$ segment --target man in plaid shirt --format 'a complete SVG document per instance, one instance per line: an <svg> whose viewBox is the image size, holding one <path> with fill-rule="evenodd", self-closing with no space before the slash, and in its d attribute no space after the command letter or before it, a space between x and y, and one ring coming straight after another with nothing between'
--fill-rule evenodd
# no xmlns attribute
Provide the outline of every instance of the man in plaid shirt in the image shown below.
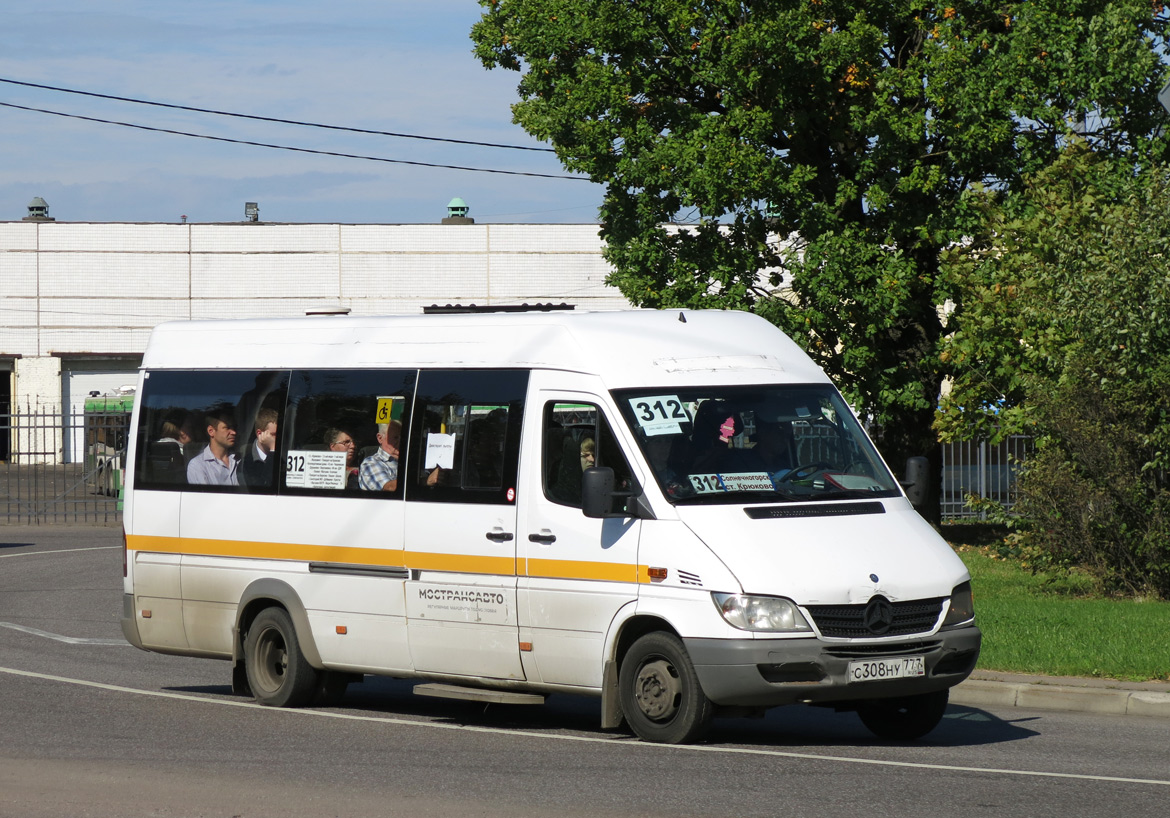
<svg viewBox="0 0 1170 818"><path fill-rule="evenodd" d="M396 491L398 482L399 447L401 438L401 421L392 420L388 423L378 424L377 439L380 447L378 451L363 460L359 469L359 485L361 489L372 491Z"/></svg>

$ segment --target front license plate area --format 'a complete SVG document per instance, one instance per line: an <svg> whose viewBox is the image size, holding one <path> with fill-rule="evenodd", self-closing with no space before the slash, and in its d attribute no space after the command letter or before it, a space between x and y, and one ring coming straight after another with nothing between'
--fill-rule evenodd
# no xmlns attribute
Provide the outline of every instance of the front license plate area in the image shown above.
<svg viewBox="0 0 1170 818"><path fill-rule="evenodd" d="M848 683L856 683L918 677L925 675L924 656L908 656L905 657L874 659L849 662L847 669Z"/></svg>

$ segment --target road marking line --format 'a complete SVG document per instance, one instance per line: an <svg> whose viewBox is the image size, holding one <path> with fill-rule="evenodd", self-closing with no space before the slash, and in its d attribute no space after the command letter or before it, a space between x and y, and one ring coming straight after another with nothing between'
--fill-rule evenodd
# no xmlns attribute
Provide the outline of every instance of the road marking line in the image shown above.
<svg viewBox="0 0 1170 818"><path fill-rule="evenodd" d="M0 622L1 627L70 644L116 646L129 646L129 643L122 639L69 637L29 627L6 622Z"/></svg>
<svg viewBox="0 0 1170 818"><path fill-rule="evenodd" d="M1049 778L1120 783L1170 786L1170 780L1130 778L1098 775L975 767L896 761L747 748L716 747L697 745L668 745L641 742L628 738L556 735L532 731L447 724L392 717L357 715L314 709L292 709L264 707L252 701L233 701L162 691L151 691L9 668L0 667L2 673L94 688L109 691L235 707L263 710L275 714L327 718L425 728L461 731L540 739L607 744L620 744L658 751L699 752L786 758L888 767L1040 778Z"/></svg>
<svg viewBox="0 0 1170 818"><path fill-rule="evenodd" d="M7 558L22 557L49 554L66 553L82 551L103 550L115 550L121 548L121 546L99 546L95 547L89 547L66 549L60 549L40 551L31 551L8 554L0 554L0 559Z"/></svg>

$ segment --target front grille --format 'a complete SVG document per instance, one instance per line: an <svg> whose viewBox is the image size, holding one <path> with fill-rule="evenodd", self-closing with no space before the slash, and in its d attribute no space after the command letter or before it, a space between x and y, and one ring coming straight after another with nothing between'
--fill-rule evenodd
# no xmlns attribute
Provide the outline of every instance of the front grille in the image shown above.
<svg viewBox="0 0 1170 818"><path fill-rule="evenodd" d="M770 683L805 684L819 683L825 679L826 675L825 671L815 663L807 663L765 664L758 664L757 668L764 680Z"/></svg>
<svg viewBox="0 0 1170 818"><path fill-rule="evenodd" d="M843 638L855 638L894 637L932 631L939 618L945 598L936 598L889 603L893 610L893 620L888 630L876 633L865 626L865 613L868 603L856 605L815 605L806 607L821 634L826 637Z"/></svg>
<svg viewBox="0 0 1170 818"><path fill-rule="evenodd" d="M840 644L824 648L824 653L835 658L846 659L865 659L875 656L890 657L902 655L916 655L928 653L939 648L940 642L936 641L916 641L893 644Z"/></svg>

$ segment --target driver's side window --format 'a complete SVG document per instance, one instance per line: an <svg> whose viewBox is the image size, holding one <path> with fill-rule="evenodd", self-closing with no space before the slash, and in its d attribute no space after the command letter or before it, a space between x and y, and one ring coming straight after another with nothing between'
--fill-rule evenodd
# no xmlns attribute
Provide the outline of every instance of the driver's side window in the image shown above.
<svg viewBox="0 0 1170 818"><path fill-rule="evenodd" d="M591 466L606 466L614 470L616 488L628 487L631 483L630 469L605 417L597 405L578 403L550 402L545 405L543 425L542 478L545 497L555 503L576 508L582 508L582 472Z"/></svg>

